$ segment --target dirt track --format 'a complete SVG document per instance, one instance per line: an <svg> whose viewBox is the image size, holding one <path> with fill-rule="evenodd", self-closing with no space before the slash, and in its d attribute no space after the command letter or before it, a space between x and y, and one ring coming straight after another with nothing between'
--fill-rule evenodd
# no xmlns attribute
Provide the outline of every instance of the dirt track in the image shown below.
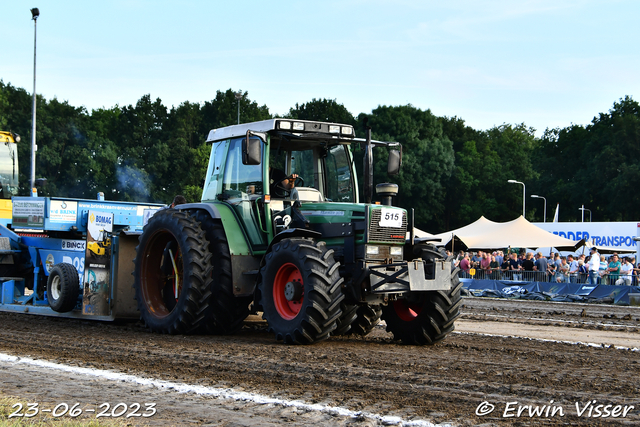
<svg viewBox="0 0 640 427"><path fill-rule="evenodd" d="M100 369L107 369L147 377L212 387L226 387L269 396L331 405L375 414L399 416L405 421L419 420L460 425L494 424L511 425L640 425L640 351L616 349L608 344L640 348L640 308L605 306L466 298L457 331L432 348L397 345L381 327L365 338L334 338L312 346L285 346L276 342L259 321L249 324L237 336L162 336L148 333L140 324L113 324L0 313L0 353ZM51 385L45 385L40 375L26 375L33 369L3 364L0 374L2 393L48 403L79 400L86 404L142 397L158 400L158 414L146 420L152 424L275 425L285 422L299 425L376 424L377 420L316 414L311 411L208 398L146 389L116 390L117 385L92 381L94 388L82 393L79 380L51 373ZM582 408L589 400L602 404L634 406L624 418L588 418L588 410L577 417L576 401ZM516 415L518 406L529 405L544 411L543 405L562 408L563 417L529 417L526 408L520 417L502 417L508 407L507 415ZM535 331L539 338L561 341L582 341L605 345L600 347L510 337ZM484 416L475 415L480 404L485 401L495 406L494 412Z"/></svg>

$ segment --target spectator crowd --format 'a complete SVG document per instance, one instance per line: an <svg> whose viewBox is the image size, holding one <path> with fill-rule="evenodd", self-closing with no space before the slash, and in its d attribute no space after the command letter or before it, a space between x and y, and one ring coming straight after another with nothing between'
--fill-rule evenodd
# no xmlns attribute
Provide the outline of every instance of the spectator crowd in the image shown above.
<svg viewBox="0 0 640 427"><path fill-rule="evenodd" d="M466 278L516 281L600 284L636 286L640 283L640 266L636 265L635 257L627 257L619 258L617 253L612 254L608 259L598 253L596 248L592 247L589 254L561 256L557 253L552 253L548 258L540 252L535 253L529 252L509 252L505 255L503 251L484 252L486 251L468 252L460 251L454 259L454 267L460 267L460 276Z"/></svg>

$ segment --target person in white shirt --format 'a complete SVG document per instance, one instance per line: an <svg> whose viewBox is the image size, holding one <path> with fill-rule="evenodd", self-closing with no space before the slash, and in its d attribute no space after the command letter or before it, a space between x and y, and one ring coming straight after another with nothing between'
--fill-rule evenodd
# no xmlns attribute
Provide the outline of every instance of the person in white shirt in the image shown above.
<svg viewBox="0 0 640 427"><path fill-rule="evenodd" d="M600 260L600 256L595 247L590 248L590 257L588 269L589 269L589 273L587 281L588 284L598 284L599 274Z"/></svg>
<svg viewBox="0 0 640 427"><path fill-rule="evenodd" d="M629 261L627 257L623 258L620 272L621 276L615 283L617 285L622 285L631 286L632 278L633 265Z"/></svg>

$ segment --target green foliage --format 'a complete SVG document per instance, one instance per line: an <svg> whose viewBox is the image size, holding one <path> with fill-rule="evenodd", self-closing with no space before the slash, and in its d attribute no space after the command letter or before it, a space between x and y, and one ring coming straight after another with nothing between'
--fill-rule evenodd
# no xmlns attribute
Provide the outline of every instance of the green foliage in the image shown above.
<svg viewBox="0 0 640 427"><path fill-rule="evenodd" d="M547 130L537 145L533 165L541 175L534 188L548 192L554 207L557 202L568 209L560 209L560 221L575 219L581 215L578 210L582 205L591 210L593 221L613 221L636 220L640 201L640 197L634 190L640 176L640 104L628 96L615 103L609 113L601 113L587 126L573 125L567 128Z"/></svg>
<svg viewBox="0 0 640 427"><path fill-rule="evenodd" d="M374 184L385 182L393 182L399 184L399 193L396 201L398 205L408 209L415 208L416 226L434 229L442 225L441 219L445 209L445 186L451 175L454 167L454 154L452 142L443 133L442 125L429 110L424 111L409 105L394 107L381 106L372 111L371 115L360 114L359 122L367 121L367 125L372 127L372 139L393 142L399 142L403 145L402 166L399 176L389 177L386 172L388 156L382 148L374 148Z"/></svg>
<svg viewBox="0 0 640 427"><path fill-rule="evenodd" d="M598 114L588 126L573 125L563 129L547 129L539 139L534 136L534 130L522 124L506 124L484 131L471 128L460 118L438 117L412 106L381 106L357 119L341 104L331 99L314 99L290 109L287 117L304 120L320 120L354 125L359 138L364 136L363 120L367 119L374 139L400 142L403 146L403 165L400 175L390 178L386 173L387 149L374 148L374 183L395 182L400 188L396 203L406 208L415 208L418 226L432 232L439 232L468 224L483 215L494 221L507 221L519 216L522 210L522 187L506 182L513 179L526 183L527 195L538 194L547 198L548 218L557 202L561 204L561 220L576 220L581 216L578 210L583 204L592 211L594 221L636 220L640 199L634 188L640 177L640 105L629 96L616 101L609 112ZM168 108L158 99L145 95L134 105L89 111L55 99L37 98L37 176L49 180L40 194L67 197L95 198L102 191L107 199L169 203L176 194L183 194L189 202L199 202L211 147L206 141L210 129L237 124L238 102L235 91L216 91L215 98L202 104L187 102ZM0 129L16 132L23 138L19 146L21 195L29 194L32 97L25 90L0 81ZM266 105L259 105L244 92L240 100L240 120L244 123L272 118ZM527 198L527 219L541 221L543 201ZM357 170L362 177L363 149L355 152Z"/></svg>
<svg viewBox="0 0 640 427"><path fill-rule="evenodd" d="M338 104L336 100L320 99L313 98L311 102L300 104L296 103L295 108L291 108L286 118L304 120L319 121L355 125L355 117L345 108L343 104Z"/></svg>

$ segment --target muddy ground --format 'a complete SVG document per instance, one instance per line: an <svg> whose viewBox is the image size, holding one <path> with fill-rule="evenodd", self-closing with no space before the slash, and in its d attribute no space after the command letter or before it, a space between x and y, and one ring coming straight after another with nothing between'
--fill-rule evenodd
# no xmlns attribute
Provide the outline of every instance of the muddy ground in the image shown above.
<svg viewBox="0 0 640 427"><path fill-rule="evenodd" d="M111 370L150 378L213 387L223 387L286 399L343 407L355 411L401 417L406 423L417 420L458 425L640 425L640 308L611 306L466 298L456 330L441 343L427 347L404 346L392 341L392 336L380 326L365 338L335 337L313 346L286 346L277 342L260 321L248 322L240 334L233 336L168 336L148 333L140 323L107 323L31 316L24 314L0 313L0 353L85 367ZM129 419L128 424L177 425L382 425L385 420L335 415L303 409L161 391L154 388L94 379L3 362L0 368L0 393L42 403L42 408L62 402L80 401L86 407L104 402L156 401L158 413L152 417ZM598 409L577 414L591 400L592 406L613 404L608 418L596 417ZM542 411L542 415L529 417L529 409ZM485 416L477 415L493 405L494 410ZM593 345L580 345L554 341L587 342ZM620 416L627 405L626 417Z"/></svg>

